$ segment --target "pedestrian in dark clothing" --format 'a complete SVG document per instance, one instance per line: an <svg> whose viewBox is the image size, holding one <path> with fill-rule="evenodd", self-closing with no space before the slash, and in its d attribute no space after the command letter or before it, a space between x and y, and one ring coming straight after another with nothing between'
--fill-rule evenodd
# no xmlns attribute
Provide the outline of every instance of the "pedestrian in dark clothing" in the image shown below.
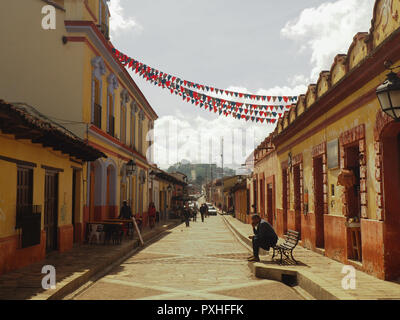
<svg viewBox="0 0 400 320"><path fill-rule="evenodd" d="M193 222L197 222L197 211L195 207L192 209L192 212Z"/></svg>
<svg viewBox="0 0 400 320"><path fill-rule="evenodd" d="M190 225L190 211L188 206L186 206L183 210L183 214L184 220L186 224L186 227L189 227Z"/></svg>
<svg viewBox="0 0 400 320"><path fill-rule="evenodd" d="M200 212L202 221L204 224L204 220L206 213L206 208L204 203L203 203L200 208Z"/></svg>
<svg viewBox="0 0 400 320"><path fill-rule="evenodd" d="M252 240L253 246L253 256L248 261L255 262L260 262L259 253L260 248L265 249L263 250L269 251L271 247L275 246L278 240L278 237L273 228L268 222L264 220L258 215L254 215L252 218L252 224L254 232L254 236L248 237Z"/></svg>
<svg viewBox="0 0 400 320"><path fill-rule="evenodd" d="M131 220L133 217L133 215L130 206L129 207L127 201L123 201L123 206L121 207L120 212L119 219L127 220ZM130 235L133 236L134 231L133 226L133 222L127 224L127 230L125 227L124 230L126 231L126 235Z"/></svg>
<svg viewBox="0 0 400 320"><path fill-rule="evenodd" d="M127 201L123 201L123 205L120 210L119 220L120 219L127 219L127 220L132 218L133 217L132 212L130 206L128 206Z"/></svg>

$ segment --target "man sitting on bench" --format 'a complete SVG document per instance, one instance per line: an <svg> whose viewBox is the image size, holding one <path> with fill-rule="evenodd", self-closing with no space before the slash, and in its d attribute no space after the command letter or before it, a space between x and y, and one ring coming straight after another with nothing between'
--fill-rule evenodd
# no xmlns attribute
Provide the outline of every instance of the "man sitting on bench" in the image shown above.
<svg viewBox="0 0 400 320"><path fill-rule="evenodd" d="M258 215L252 215L252 224L254 232L254 236L250 236L249 239L251 239L253 244L253 256L248 259L248 261L253 262L260 262L259 253L260 248L265 249L263 250L269 251L271 247L275 246L278 240L278 237L273 228L268 222L264 220Z"/></svg>

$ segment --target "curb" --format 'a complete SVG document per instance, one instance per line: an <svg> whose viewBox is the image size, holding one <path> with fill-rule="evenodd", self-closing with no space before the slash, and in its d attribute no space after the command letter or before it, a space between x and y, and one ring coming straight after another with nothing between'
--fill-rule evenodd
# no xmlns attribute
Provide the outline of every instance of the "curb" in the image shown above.
<svg viewBox="0 0 400 320"><path fill-rule="evenodd" d="M277 265L275 266L271 266L260 263L253 263L249 262L248 266L254 275L258 278L284 282L288 279L293 280L297 283L298 286L314 298L318 300L354 300L354 297L340 290L334 288L327 282L323 279L308 271L304 270L295 270L292 268L288 268ZM244 245L251 247L251 241L236 229L225 217L221 215L224 221Z"/></svg>
<svg viewBox="0 0 400 320"><path fill-rule="evenodd" d="M56 284L61 287L56 292L49 294L44 293L40 295L33 297L32 300L61 300L67 296L72 294L87 283L93 278L104 275L106 273L116 265L121 263L142 248L146 246L148 242L155 240L167 231L181 224L180 222L173 222L159 229L151 231L142 236L146 244L141 248L139 240L136 240L132 246L128 246L105 261L98 264L94 267L81 273L81 275L64 285L60 284Z"/></svg>

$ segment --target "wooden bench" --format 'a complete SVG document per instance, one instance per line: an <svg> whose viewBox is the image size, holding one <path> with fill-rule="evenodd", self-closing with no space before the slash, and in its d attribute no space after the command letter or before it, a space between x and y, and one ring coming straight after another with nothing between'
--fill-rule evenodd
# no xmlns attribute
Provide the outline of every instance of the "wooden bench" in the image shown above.
<svg viewBox="0 0 400 320"><path fill-rule="evenodd" d="M279 252L280 256L280 264L282 264L283 260L283 255L284 257L285 255L286 259L291 259L297 264L299 263L294 259L293 255L293 251L297 245L300 239L300 233L296 231L291 230L290 229L285 237L285 242L281 244L276 245L273 249L273 255L272 260Z"/></svg>

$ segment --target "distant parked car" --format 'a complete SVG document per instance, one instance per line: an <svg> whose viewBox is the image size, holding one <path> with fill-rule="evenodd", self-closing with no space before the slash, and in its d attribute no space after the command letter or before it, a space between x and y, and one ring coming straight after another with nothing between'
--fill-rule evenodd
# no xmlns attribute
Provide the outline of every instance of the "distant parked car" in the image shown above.
<svg viewBox="0 0 400 320"><path fill-rule="evenodd" d="M209 204L207 204L208 208L208 211L209 215L214 216L218 215L217 214L217 211L213 205Z"/></svg>

